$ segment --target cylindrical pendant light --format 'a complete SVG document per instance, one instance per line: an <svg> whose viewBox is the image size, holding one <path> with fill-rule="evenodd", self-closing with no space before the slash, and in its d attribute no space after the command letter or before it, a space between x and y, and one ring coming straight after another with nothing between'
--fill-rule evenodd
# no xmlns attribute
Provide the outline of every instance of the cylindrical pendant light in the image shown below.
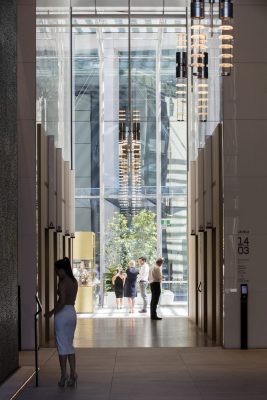
<svg viewBox="0 0 267 400"><path fill-rule="evenodd" d="M177 51L176 54L176 78L187 78L187 53L184 51Z"/></svg>
<svg viewBox="0 0 267 400"><path fill-rule="evenodd" d="M207 35L205 27L202 21L202 18L197 18L192 18L191 31L191 60L192 74L198 77L199 73L199 68L203 67L204 52L208 51L207 50Z"/></svg>
<svg viewBox="0 0 267 400"><path fill-rule="evenodd" d="M176 86L177 104L177 121L185 121L186 117L187 99L187 85L188 84L184 83L184 80L177 80Z"/></svg>
<svg viewBox="0 0 267 400"><path fill-rule="evenodd" d="M193 33L191 36L192 41L191 48L191 60L192 74L196 76L200 75L199 74L199 68L202 68L204 65L203 58L204 60L204 54L207 50L206 38L206 34L202 33L201 34L202 28L199 28L203 25L198 25L198 29L199 27L198 33Z"/></svg>
<svg viewBox="0 0 267 400"><path fill-rule="evenodd" d="M207 122L208 112L208 84L207 80L203 79L197 85L197 91L198 95L197 104L197 114L200 122Z"/></svg>
<svg viewBox="0 0 267 400"><path fill-rule="evenodd" d="M177 33L177 42L176 63L176 88L177 110L177 121L185 121L186 117L187 99L187 52L186 54L187 44L186 33Z"/></svg>
<svg viewBox="0 0 267 400"><path fill-rule="evenodd" d="M203 64L199 67L198 68L198 73L197 75L199 79L208 79L208 52L204 52L201 59L201 64Z"/></svg>
<svg viewBox="0 0 267 400"><path fill-rule="evenodd" d="M126 111L124 110L119 110L119 141L122 141L126 139Z"/></svg>
<svg viewBox="0 0 267 400"><path fill-rule="evenodd" d="M210 23L211 37L213 37L213 33L214 21L214 15L213 11L215 0L209 0L210 6Z"/></svg>
<svg viewBox="0 0 267 400"><path fill-rule="evenodd" d="M126 137L126 110L122 108L119 112L119 201L122 212L126 212L128 207L128 173L129 175L128 166L128 143Z"/></svg>
<svg viewBox="0 0 267 400"><path fill-rule="evenodd" d="M199 79L197 85L198 100L197 105L197 112L199 119L200 122L205 122L207 121L208 113L208 53L204 51L202 61L202 66L198 68L198 77Z"/></svg>
<svg viewBox="0 0 267 400"><path fill-rule="evenodd" d="M132 118L133 124L133 140L141 141L140 140L140 111L138 110L133 110L133 120Z"/></svg>
<svg viewBox="0 0 267 400"><path fill-rule="evenodd" d="M131 160L132 164L131 166L132 180L132 212L135 213L140 209L141 205L141 153L140 130L140 110L133 110L132 121L133 126L132 127L132 138L131 147L132 145L131 152L132 156Z"/></svg>
<svg viewBox="0 0 267 400"><path fill-rule="evenodd" d="M233 5L232 0L220 0L219 5L219 15L220 19L224 19L228 18L233 19Z"/></svg>
<svg viewBox="0 0 267 400"><path fill-rule="evenodd" d="M192 33L191 34L191 48L192 50L191 55L192 59L191 63L193 75L197 75L197 68L202 66L202 62L201 60L202 56L202 52L206 50L207 46L206 45L207 40L204 25L201 20L205 18L205 0L191 0L191 17L192 21L191 28Z"/></svg>
<svg viewBox="0 0 267 400"><path fill-rule="evenodd" d="M197 100L196 111L198 118L200 122L206 122L208 113L208 59L207 34L206 29L204 24L205 12L205 0L201 1L191 1L191 16L192 20L191 27L191 60L192 74L198 78L197 85ZM213 4L213 0L209 1ZM214 8L211 8L212 13Z"/></svg>
<svg viewBox="0 0 267 400"><path fill-rule="evenodd" d="M221 49L220 56L220 60L221 76L227 76L231 75L231 71L233 67L233 38L234 40L233 33L233 5L231 0L220 0L219 7L219 16L222 22L220 28L219 26L220 32L219 38L221 41L220 49Z"/></svg>
<svg viewBox="0 0 267 400"><path fill-rule="evenodd" d="M194 19L203 19L205 16L205 4L204 0L192 0L191 3L191 18Z"/></svg>

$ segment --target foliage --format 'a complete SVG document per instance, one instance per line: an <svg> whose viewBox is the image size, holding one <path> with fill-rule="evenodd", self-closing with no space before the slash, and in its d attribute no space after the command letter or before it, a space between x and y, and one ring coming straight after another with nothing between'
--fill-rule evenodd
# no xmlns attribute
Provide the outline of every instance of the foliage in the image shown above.
<svg viewBox="0 0 267 400"><path fill-rule="evenodd" d="M106 271L104 275L105 283L105 289L107 292L114 291L114 285L112 283L112 278L115 274L117 269L119 269L119 265L111 265L113 266L109 266L107 271Z"/></svg>
<svg viewBox="0 0 267 400"><path fill-rule="evenodd" d="M152 211L142 210L133 216L132 220L131 235L130 250L131 258L135 260L142 256L146 257L149 264L151 264L155 261L157 245L157 230L155 220L155 215Z"/></svg>
<svg viewBox="0 0 267 400"><path fill-rule="evenodd" d="M105 255L106 265L111 266L116 266L120 268L126 268L130 259L129 249L130 245L130 234L126 217L119 213L115 213L112 220L109 223L107 228L106 237Z"/></svg>
<svg viewBox="0 0 267 400"><path fill-rule="evenodd" d="M157 236L157 232L154 213L146 210L142 210L133 216L129 228L127 219L123 214L115 213L112 220L109 222L106 233L106 245L105 258L107 267L105 276L106 288L107 292L113 290L113 286L111 280L117 268L125 270L127 268L128 262L132 259L136 260L141 256L145 256L150 264L154 262L156 256Z"/></svg>

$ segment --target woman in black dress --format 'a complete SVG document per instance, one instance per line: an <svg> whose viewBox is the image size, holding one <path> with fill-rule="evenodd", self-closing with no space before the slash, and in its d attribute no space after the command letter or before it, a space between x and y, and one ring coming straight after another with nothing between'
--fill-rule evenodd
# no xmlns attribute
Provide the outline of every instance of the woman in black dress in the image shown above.
<svg viewBox="0 0 267 400"><path fill-rule="evenodd" d="M138 269L135 266L135 261L133 260L131 261L130 261L128 265L128 269L126 271L126 276L125 289L124 296L129 298L128 299L128 303L129 313L133 313L134 312L134 308L135 298L137 295L137 290L136 286L137 276L139 273Z"/></svg>
<svg viewBox="0 0 267 400"><path fill-rule="evenodd" d="M121 273L123 272L119 270L117 270L115 275L112 278L112 283L115 287L115 293L116 297L117 309L121 309L123 305L123 289L125 281L125 274Z"/></svg>

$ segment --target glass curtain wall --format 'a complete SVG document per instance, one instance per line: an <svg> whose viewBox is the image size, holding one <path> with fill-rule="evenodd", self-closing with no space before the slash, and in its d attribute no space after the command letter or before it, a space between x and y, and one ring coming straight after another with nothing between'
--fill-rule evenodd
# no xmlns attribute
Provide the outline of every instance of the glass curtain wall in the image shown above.
<svg viewBox="0 0 267 400"><path fill-rule="evenodd" d="M177 33L186 31L186 9L177 7L171 16L151 18L151 9L145 19L143 15L131 19L131 27L130 55L131 61L131 96L133 115L140 123L140 178L137 190L132 187L128 188L128 196L129 214L144 209L154 211L157 230L157 256L162 255L165 259L163 271L165 279L162 289L174 292L174 301L187 302L187 121L178 121L177 112L176 74L176 55ZM129 77L127 9L123 10L126 16L121 18L121 12L110 17L90 9L73 8L72 22L73 64L73 101L76 184L76 231L86 230L96 233L96 261L99 277L104 291L104 275L109 266L105 259L105 232L115 213L126 213L122 199L120 175L120 138L119 134L122 114L128 116L129 106Z"/></svg>
<svg viewBox="0 0 267 400"><path fill-rule="evenodd" d="M53 135L55 138L55 146L63 149L63 157L65 161L71 161L71 79L70 75L71 67L71 49L70 45L71 25L70 4L69 0L62 1L62 7L58 7L44 6L44 2L38 0L36 10L36 115L36 121L42 125L42 128L47 135Z"/></svg>
<svg viewBox="0 0 267 400"><path fill-rule="evenodd" d="M99 251L100 229L100 152L99 148L100 134L100 117L99 113L100 105L100 73L99 42L96 29L92 28L82 30L78 28L73 28L72 40L73 48L73 131L74 161L76 193L75 194L76 224L75 228L76 232L93 232L95 236L96 264L96 268L99 278Z"/></svg>
<svg viewBox="0 0 267 400"><path fill-rule="evenodd" d="M179 29L174 31L169 28L165 28L162 35L159 72L161 86L160 93L161 111L160 109L161 121L160 136L161 150L161 216L162 238L162 251L165 261L163 269L165 280L163 286L166 290L170 290L175 293L175 300L186 303L187 299L188 273L187 275L187 124L186 115L180 117L180 103L178 104L175 67L177 63L175 59L177 39L178 35L186 33L185 19Z"/></svg>

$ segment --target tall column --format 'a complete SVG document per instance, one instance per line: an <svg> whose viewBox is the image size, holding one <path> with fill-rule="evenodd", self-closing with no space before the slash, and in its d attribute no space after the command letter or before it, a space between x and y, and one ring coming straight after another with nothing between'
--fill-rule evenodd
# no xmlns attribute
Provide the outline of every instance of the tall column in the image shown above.
<svg viewBox="0 0 267 400"><path fill-rule="evenodd" d="M266 94L267 82L267 54L262 45L267 35L267 5L266 0L234 0L234 66L232 76L224 80L224 152L223 156L224 170L224 328L224 347L240 347L240 283L248 284L248 347L267 347L267 320L266 316L267 292L266 246L267 242L267 165L266 161L267 147L267 98Z"/></svg>
<svg viewBox="0 0 267 400"><path fill-rule="evenodd" d="M33 320L36 309L35 301L36 285L37 257L36 212L36 95L36 38L35 19L36 7L35 0L18 0L17 11L17 89L18 103L17 116L18 148L18 279L21 291L21 341L22 349L34 349L34 327Z"/></svg>
<svg viewBox="0 0 267 400"><path fill-rule="evenodd" d="M163 33L162 29L159 29L158 38L158 42L156 52L156 189L156 202L157 206L156 211L157 233L157 255L158 257L162 255L162 229L161 224L162 212L161 208L162 204L161 181L161 79L160 75L161 57L162 41L163 37Z"/></svg>
<svg viewBox="0 0 267 400"><path fill-rule="evenodd" d="M2 0L0 3L0 39L1 47L0 80L1 89L0 104L0 194L0 306L0 383L18 367L18 343L17 282L17 204L18 200L17 177L17 126L16 119L17 107L16 84L16 35L17 31L16 22L16 0Z"/></svg>
<svg viewBox="0 0 267 400"><path fill-rule="evenodd" d="M103 306L104 298L104 279L102 279L103 275L105 271L105 258L104 254L105 246L105 205L104 178L103 180L104 172L104 151L105 153L104 144L105 121L104 114L104 98L105 94L104 83L104 53L103 44L101 44L101 27L98 32L99 52L99 156L100 164L99 162L100 190L100 207L99 205L100 213L100 261L101 297L101 301Z"/></svg>

